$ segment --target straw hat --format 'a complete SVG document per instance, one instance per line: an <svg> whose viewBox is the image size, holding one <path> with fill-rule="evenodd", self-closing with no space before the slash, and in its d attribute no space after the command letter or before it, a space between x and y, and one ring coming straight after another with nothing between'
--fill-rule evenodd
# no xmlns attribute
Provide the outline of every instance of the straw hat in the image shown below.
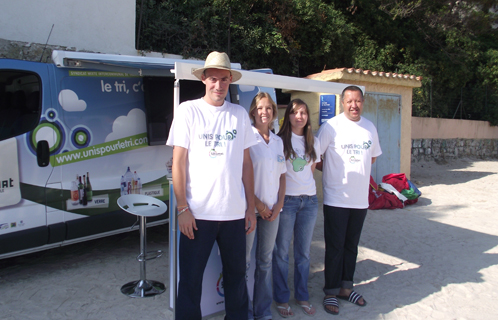
<svg viewBox="0 0 498 320"><path fill-rule="evenodd" d="M228 56L226 53L213 51L207 57L203 68L192 69L192 74L202 81L201 77L204 71L204 70L212 68L216 69L227 70L231 72L232 78L232 83L237 81L243 76L240 72L231 69L230 61Z"/></svg>

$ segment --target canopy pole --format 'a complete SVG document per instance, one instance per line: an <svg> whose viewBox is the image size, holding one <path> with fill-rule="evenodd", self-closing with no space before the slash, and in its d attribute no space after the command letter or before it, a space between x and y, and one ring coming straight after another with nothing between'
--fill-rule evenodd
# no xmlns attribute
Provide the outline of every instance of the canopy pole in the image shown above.
<svg viewBox="0 0 498 320"><path fill-rule="evenodd" d="M169 189L170 221L169 220L170 226L170 303L173 313L173 319L177 318L176 317L177 283L178 281L177 278L178 271L177 269L178 263L177 259L178 255L177 242L178 237L177 232L177 213L176 198L174 194L173 182L172 179L169 179ZM174 113L179 105L180 97L180 86L179 79L176 79L174 83Z"/></svg>

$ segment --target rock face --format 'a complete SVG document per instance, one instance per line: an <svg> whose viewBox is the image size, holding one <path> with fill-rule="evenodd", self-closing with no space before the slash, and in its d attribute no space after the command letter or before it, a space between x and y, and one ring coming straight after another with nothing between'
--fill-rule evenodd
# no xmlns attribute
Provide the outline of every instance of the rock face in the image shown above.
<svg viewBox="0 0 498 320"><path fill-rule="evenodd" d="M72 47L61 46L55 45L48 45L36 43L33 43L0 39L0 58L4 58L24 60L30 61L45 62L51 62L52 50L76 51L76 48Z"/></svg>

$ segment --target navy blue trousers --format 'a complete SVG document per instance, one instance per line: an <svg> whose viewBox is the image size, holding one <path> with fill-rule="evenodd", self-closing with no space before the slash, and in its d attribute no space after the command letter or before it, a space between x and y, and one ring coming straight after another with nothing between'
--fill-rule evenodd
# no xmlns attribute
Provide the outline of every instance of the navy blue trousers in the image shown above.
<svg viewBox="0 0 498 320"><path fill-rule="evenodd" d="M184 235L180 234L179 257L180 280L178 287L178 295L175 308L176 320L193 320L202 318L200 303L201 303L203 274L213 246L216 240L220 251L223 269L223 283L225 302L226 319L248 319L248 299L245 276L246 272L246 248L245 219L230 221L216 221L196 220L198 231L194 230L194 239L190 240Z"/></svg>
<svg viewBox="0 0 498 320"><path fill-rule="evenodd" d="M325 285L323 290L326 295L335 295L339 294L340 288L352 289L358 251L358 246L364 221L367 213L367 209L353 209L336 207L325 205L323 206L324 220L325 254Z"/></svg>

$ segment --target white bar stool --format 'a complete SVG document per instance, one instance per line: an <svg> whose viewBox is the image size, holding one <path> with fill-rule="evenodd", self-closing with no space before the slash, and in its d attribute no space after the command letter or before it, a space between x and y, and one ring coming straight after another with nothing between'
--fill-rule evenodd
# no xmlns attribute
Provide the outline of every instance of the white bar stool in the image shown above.
<svg viewBox="0 0 498 320"><path fill-rule="evenodd" d="M148 252L146 248L146 217L150 217L160 215L167 211L167 207L165 203L153 197L137 194L128 194L120 197L117 201L118 206L125 211L140 218L140 253L136 258L140 263L140 280L134 281L127 283L121 287L121 292L130 297L151 297L165 292L165 285L160 282L146 279L146 261L155 259L161 256L163 252L161 250Z"/></svg>

